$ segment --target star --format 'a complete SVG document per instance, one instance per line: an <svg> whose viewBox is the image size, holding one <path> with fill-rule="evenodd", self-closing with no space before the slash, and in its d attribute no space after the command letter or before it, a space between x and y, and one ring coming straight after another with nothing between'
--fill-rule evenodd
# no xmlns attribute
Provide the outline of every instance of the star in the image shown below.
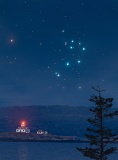
<svg viewBox="0 0 118 160"><path fill-rule="evenodd" d="M80 65L81 61L80 60L77 61Z"/></svg>
<svg viewBox="0 0 118 160"><path fill-rule="evenodd" d="M80 86L77 88L82 89L82 87Z"/></svg>
<svg viewBox="0 0 118 160"><path fill-rule="evenodd" d="M60 74L57 74L57 77L60 77Z"/></svg>
<svg viewBox="0 0 118 160"><path fill-rule="evenodd" d="M75 47L71 46L70 45L70 49L73 49Z"/></svg>
<svg viewBox="0 0 118 160"><path fill-rule="evenodd" d="M63 33L66 31L63 29L62 32Z"/></svg>
<svg viewBox="0 0 118 160"><path fill-rule="evenodd" d="M10 42L13 43L15 41L12 39L10 39Z"/></svg>
<svg viewBox="0 0 118 160"><path fill-rule="evenodd" d="M69 66L71 64L68 62L67 61L66 66Z"/></svg>
<svg viewBox="0 0 118 160"><path fill-rule="evenodd" d="M81 49L84 51L87 49L84 47Z"/></svg>
<svg viewBox="0 0 118 160"><path fill-rule="evenodd" d="M66 47L67 43L67 42L64 43Z"/></svg>
<svg viewBox="0 0 118 160"><path fill-rule="evenodd" d="M60 77L60 74L56 72L54 73L57 75L55 76Z"/></svg>

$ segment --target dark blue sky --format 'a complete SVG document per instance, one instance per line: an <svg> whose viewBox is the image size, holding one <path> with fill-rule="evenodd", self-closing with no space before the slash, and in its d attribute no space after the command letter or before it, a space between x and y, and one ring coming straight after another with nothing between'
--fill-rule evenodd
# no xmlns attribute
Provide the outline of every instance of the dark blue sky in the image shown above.
<svg viewBox="0 0 118 160"><path fill-rule="evenodd" d="M81 105L90 105L88 101L90 96L95 91L92 91L91 86L100 86L107 91L103 94L114 98L114 106L117 107L118 103L117 97L118 91L118 15L118 1L114 0L110 1L106 0L49 0L1 0L0 3L0 96L0 106L25 105L50 105L54 104Z"/></svg>

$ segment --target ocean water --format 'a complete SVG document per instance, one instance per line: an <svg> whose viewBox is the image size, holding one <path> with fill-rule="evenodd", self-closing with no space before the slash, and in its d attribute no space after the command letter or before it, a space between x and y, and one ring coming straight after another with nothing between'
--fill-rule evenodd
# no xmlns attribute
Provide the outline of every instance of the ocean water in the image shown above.
<svg viewBox="0 0 118 160"><path fill-rule="evenodd" d="M0 160L89 160L89 158L85 158L80 152L76 150L76 147L83 147L87 144L81 143L64 143L55 142L57 143L51 142L0 142ZM108 160L118 160L118 153L114 153L116 154L111 155ZM116 144L112 144L114 145L117 147L118 147L118 143Z"/></svg>

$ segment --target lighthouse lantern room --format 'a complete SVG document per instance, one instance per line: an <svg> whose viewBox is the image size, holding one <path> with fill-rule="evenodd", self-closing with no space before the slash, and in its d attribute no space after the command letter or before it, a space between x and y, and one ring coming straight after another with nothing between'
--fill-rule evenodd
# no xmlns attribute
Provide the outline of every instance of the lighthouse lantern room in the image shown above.
<svg viewBox="0 0 118 160"><path fill-rule="evenodd" d="M30 133L30 129L27 127L26 126L26 122L24 121L21 122L21 127L18 127L16 130L16 132L23 133Z"/></svg>

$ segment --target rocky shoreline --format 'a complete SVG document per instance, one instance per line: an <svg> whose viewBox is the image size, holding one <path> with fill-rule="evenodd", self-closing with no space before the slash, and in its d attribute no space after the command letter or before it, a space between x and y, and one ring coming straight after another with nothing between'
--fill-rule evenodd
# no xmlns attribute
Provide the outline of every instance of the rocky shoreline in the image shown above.
<svg viewBox="0 0 118 160"><path fill-rule="evenodd" d="M77 137L70 136L66 136L50 135L51 134L45 135L39 135L35 133L27 133L29 134L23 133L10 133L4 132L6 133L0 133L0 141L3 142L3 141L6 142L43 142L41 141L45 142L49 141L54 142L68 142L66 141L71 142L76 142L78 141Z"/></svg>

